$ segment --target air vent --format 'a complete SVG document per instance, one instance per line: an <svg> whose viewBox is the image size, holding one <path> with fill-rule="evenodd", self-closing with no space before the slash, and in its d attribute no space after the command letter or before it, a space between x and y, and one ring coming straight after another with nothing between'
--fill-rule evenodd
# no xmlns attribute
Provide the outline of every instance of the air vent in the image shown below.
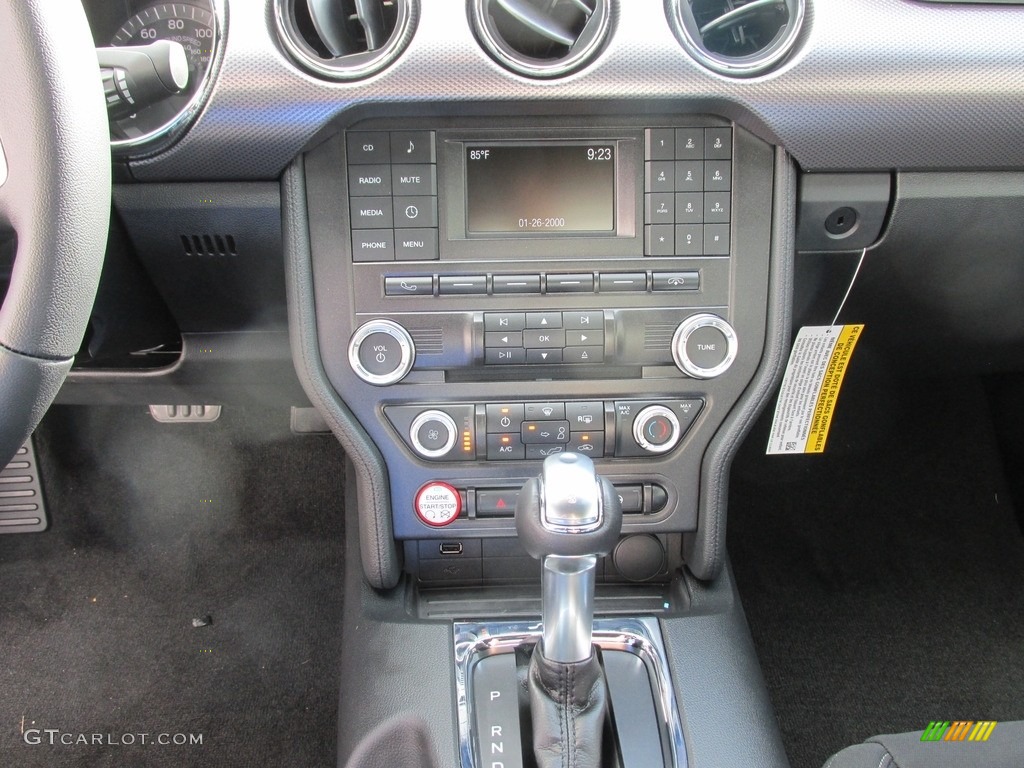
<svg viewBox="0 0 1024 768"><path fill-rule="evenodd" d="M411 39L416 9L414 0L275 0L276 22L282 44L297 62L313 73L333 80L353 80L369 76L392 63Z"/></svg>
<svg viewBox="0 0 1024 768"><path fill-rule="evenodd" d="M520 74L542 78L557 77L578 69L589 61L605 41L610 25L609 0L472 0L472 22L478 38L483 46L499 63Z"/></svg>
<svg viewBox="0 0 1024 768"><path fill-rule="evenodd" d="M791 52L803 22L805 11L805 0L671 0L671 22L682 44L695 59L708 68L724 75L743 77L761 74L780 64Z"/></svg>
<svg viewBox="0 0 1024 768"><path fill-rule="evenodd" d="M185 256L193 257L233 257L238 255L235 239L232 235L208 234L197 234L189 235L181 234L180 238Z"/></svg>

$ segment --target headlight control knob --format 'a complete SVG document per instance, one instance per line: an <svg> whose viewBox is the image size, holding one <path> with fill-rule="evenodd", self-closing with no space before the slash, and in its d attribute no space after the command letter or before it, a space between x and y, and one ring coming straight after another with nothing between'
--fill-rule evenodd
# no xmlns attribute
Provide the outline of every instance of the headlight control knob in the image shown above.
<svg viewBox="0 0 1024 768"><path fill-rule="evenodd" d="M735 331L729 323L717 315L706 313L701 313L688 318L679 325L674 334L671 347L674 360L678 368L691 377L701 379L708 379L716 377L727 371L737 357L738 341Z"/></svg>
<svg viewBox="0 0 1024 768"><path fill-rule="evenodd" d="M413 366L415 359L415 346L410 334L400 325L394 321L383 319L374 319L360 326L353 335L349 347L349 359L351 367L358 377L368 383L379 386L394 384L404 378Z"/></svg>
<svg viewBox="0 0 1024 768"><path fill-rule="evenodd" d="M651 405L640 411L634 419L632 427L633 438L640 447L649 453L660 454L670 451L678 442L681 435L681 429L680 424L674 412L666 406L660 405Z"/></svg>

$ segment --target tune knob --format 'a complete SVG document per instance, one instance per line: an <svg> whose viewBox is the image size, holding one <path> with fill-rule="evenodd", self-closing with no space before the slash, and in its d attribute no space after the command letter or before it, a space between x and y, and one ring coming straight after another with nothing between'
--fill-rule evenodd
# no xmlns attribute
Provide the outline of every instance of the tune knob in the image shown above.
<svg viewBox="0 0 1024 768"><path fill-rule="evenodd" d="M659 454L668 452L677 444L681 435L681 428L678 419L673 411L664 405L650 405L639 412L633 422L632 431L634 439L641 448L650 453Z"/></svg>
<svg viewBox="0 0 1024 768"><path fill-rule="evenodd" d="M702 313L687 318L676 330L672 340L672 354L677 367L689 376L700 379L708 379L716 377L727 371L736 358L738 341L735 331L729 323L717 315Z"/></svg>
<svg viewBox="0 0 1024 768"><path fill-rule="evenodd" d="M415 348L413 340L407 331L396 322L384 319L376 319L368 322L359 327L353 335L349 347L349 359L351 367L358 377L368 383L380 386L392 384L401 380L411 369L415 360Z"/></svg>

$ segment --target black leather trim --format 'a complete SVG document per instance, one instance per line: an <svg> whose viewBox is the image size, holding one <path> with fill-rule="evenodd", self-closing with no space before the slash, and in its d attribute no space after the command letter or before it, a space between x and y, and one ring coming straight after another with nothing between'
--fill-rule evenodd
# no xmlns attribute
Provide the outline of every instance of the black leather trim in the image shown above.
<svg viewBox="0 0 1024 768"><path fill-rule="evenodd" d="M394 717L382 723L361 741L346 764L346 768L436 768L437 764L425 723L418 717L406 714Z"/></svg>
<svg viewBox="0 0 1024 768"><path fill-rule="evenodd" d="M394 539L389 486L385 462L375 445L331 386L324 371L317 341L315 307L304 172L300 158L286 170L281 183L282 231L285 254L285 271L292 356L298 378L312 404L318 409L345 450L355 469L358 498L360 557L364 574L370 585L377 589L390 589L398 583L401 573L401 563Z"/></svg>
<svg viewBox="0 0 1024 768"><path fill-rule="evenodd" d="M56 395L72 365L73 359L47 360L27 356L0 345L0 401L3 405L3 415L0 419L0 466L6 465L7 461L32 433Z"/></svg>
<svg viewBox="0 0 1024 768"><path fill-rule="evenodd" d="M732 461L740 444L775 391L783 373L790 346L795 247L796 197L796 169L788 155L780 149L776 151L766 340L762 362L750 385L725 420L707 449L702 466L697 532L683 534L683 553L687 566L699 579L711 580L720 574L726 558L725 541L729 480Z"/></svg>

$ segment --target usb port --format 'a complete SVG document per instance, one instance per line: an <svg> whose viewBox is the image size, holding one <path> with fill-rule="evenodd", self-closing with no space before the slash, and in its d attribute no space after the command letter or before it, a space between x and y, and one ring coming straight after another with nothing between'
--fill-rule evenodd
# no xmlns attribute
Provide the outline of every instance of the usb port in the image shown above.
<svg viewBox="0 0 1024 768"><path fill-rule="evenodd" d="M463 546L462 542L442 542L439 546L440 555L445 556L457 556L463 554Z"/></svg>

